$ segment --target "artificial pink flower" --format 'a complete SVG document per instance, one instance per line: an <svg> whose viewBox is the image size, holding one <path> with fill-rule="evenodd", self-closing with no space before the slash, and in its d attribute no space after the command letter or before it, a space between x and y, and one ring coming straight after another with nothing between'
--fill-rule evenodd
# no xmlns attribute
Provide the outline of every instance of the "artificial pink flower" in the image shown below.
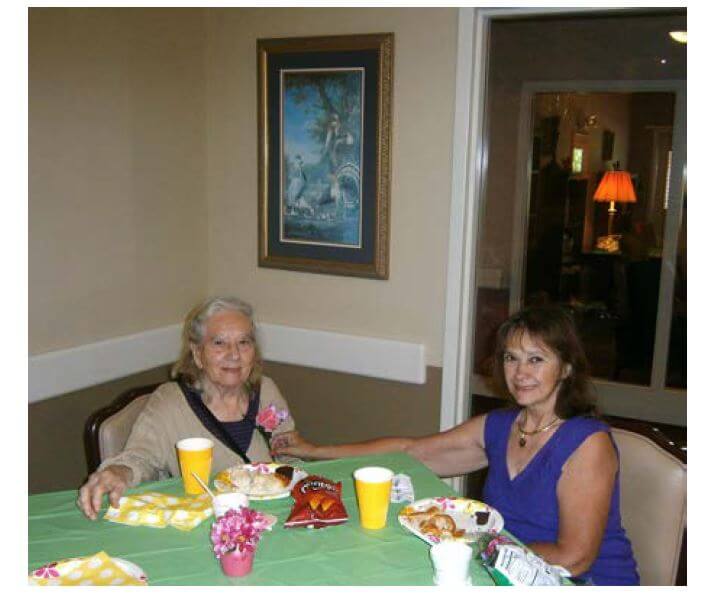
<svg viewBox="0 0 706 603"><path fill-rule="evenodd" d="M262 410L257 414L256 421L257 426L260 427L269 432L273 432L289 415L288 410L278 410L274 404L271 404Z"/></svg>
<svg viewBox="0 0 706 603"><path fill-rule="evenodd" d="M48 579L53 578L59 578L59 572L55 568L58 562L52 562L41 567L34 571L33 575L38 578L44 578Z"/></svg>
<svg viewBox="0 0 706 603"><path fill-rule="evenodd" d="M269 524L265 515L253 509L247 507L243 507L236 510L230 509L212 525L211 534L211 539L216 557L220 559L223 555L233 551L244 553L254 551L258 544L263 531L268 528Z"/></svg>

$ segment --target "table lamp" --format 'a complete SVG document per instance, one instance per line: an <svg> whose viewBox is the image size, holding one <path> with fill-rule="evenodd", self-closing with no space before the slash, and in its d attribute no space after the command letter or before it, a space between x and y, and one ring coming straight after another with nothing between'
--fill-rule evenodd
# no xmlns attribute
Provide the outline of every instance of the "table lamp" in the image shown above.
<svg viewBox="0 0 706 603"><path fill-rule="evenodd" d="M610 206L608 210L609 217L608 224L608 235L611 236L614 217L617 212L615 205L616 202L627 203L636 203L636 197L630 173L626 171L608 171L604 175L594 195L594 201L601 202L610 202Z"/></svg>

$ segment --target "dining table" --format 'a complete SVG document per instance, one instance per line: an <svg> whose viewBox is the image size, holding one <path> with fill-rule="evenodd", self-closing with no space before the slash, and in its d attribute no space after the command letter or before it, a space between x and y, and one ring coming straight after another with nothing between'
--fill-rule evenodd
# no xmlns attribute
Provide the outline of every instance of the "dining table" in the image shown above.
<svg viewBox="0 0 706 603"><path fill-rule="evenodd" d="M213 516L187 532L170 527L132 526L111 522L102 517L108 505L106 500L97 520L88 520L76 506L76 489L29 495L28 512L28 573L48 563L66 558L90 556L100 551L136 564L145 573L149 585L223 585L316 586L321 585L416 586L433 585L433 573L428 544L402 526L398 520L398 513L407 503L390 503L386 526L378 531L361 528L353 478L354 469L365 466L381 466L411 477L415 499L458 495L455 491L421 462L402 452L295 464L304 471L342 484L342 497L349 519L344 523L320 529L285 528L284 524L292 508L293 500L290 496L273 500L250 500L250 507L278 517L272 530L264 533L257 548L252 572L246 576L234 578L224 575L212 549L210 533ZM125 492L129 494L158 492L175 496L184 496L182 479L177 477L144 484ZM470 573L472 585L494 585L493 580L476 556L471 561Z"/></svg>

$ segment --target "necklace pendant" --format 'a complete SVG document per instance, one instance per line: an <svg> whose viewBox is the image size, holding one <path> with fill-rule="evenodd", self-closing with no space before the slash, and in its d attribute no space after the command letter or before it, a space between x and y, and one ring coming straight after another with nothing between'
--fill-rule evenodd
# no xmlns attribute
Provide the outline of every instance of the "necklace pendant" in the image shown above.
<svg viewBox="0 0 706 603"><path fill-rule="evenodd" d="M526 440L524 436L525 435L521 435L519 439L519 446L522 448L524 448L526 444Z"/></svg>

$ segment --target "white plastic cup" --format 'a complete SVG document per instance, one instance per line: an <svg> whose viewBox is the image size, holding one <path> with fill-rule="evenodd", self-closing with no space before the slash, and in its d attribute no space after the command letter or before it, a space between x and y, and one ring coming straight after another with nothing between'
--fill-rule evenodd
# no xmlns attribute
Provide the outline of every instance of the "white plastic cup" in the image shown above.
<svg viewBox="0 0 706 603"><path fill-rule="evenodd" d="M434 569L434 584L441 586L461 586L470 584L469 566L472 555L472 548L462 542L454 541L443 541L430 547L430 555Z"/></svg>
<svg viewBox="0 0 706 603"><path fill-rule="evenodd" d="M216 495L213 500L213 508L214 514L217 519L224 515L229 510L235 510L249 506L249 500L247 495L239 492L229 492Z"/></svg>

